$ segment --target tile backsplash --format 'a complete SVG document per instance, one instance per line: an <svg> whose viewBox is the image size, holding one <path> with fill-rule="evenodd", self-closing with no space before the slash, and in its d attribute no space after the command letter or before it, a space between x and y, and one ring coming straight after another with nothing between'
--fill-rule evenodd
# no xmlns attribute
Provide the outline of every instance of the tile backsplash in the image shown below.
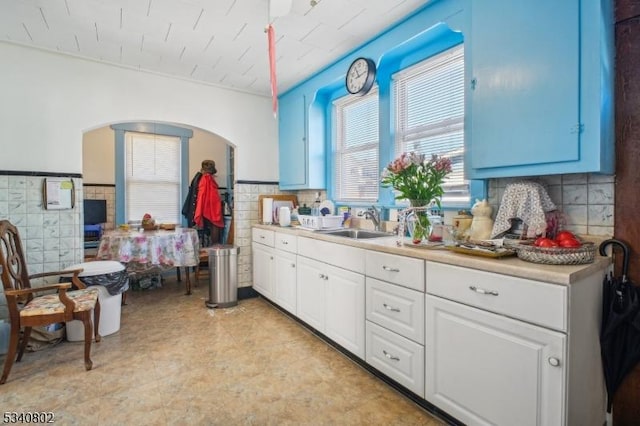
<svg viewBox="0 0 640 426"><path fill-rule="evenodd" d="M238 287L245 287L252 286L253 281L252 268L251 227L255 224L259 223L258 210L258 198L260 195L293 194L297 195L300 206L305 202L310 207L315 199L317 190L301 191L280 191L277 184L264 184L236 183L234 186L234 220L235 226L234 245L239 247L238 266ZM323 201L326 197L326 191L320 191Z"/></svg>
<svg viewBox="0 0 640 426"><path fill-rule="evenodd" d="M115 229L115 214L116 210L115 201L115 185L98 185L84 184L84 198L89 199L106 200L107 208L107 221L104 225L104 230L111 230Z"/></svg>
<svg viewBox="0 0 640 426"><path fill-rule="evenodd" d="M608 237L614 236L614 205L615 175L587 174L565 174L526 178L512 178L490 179L488 183L488 201L492 205L494 219L497 212L506 186L510 183L525 180L535 181L545 186L550 197L564 216L564 228L582 235L590 235Z"/></svg>

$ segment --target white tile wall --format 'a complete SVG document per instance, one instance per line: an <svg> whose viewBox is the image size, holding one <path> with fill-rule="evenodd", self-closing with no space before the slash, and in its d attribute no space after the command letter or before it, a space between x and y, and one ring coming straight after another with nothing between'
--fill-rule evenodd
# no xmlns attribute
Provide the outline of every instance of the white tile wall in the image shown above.
<svg viewBox="0 0 640 426"><path fill-rule="evenodd" d="M43 189L44 177L32 176L12 176L2 175L0 179L0 219L7 219L18 228L27 258L27 266L29 274L62 270L71 265L82 262L84 254L82 216L82 206L83 192L82 179L74 178L75 192L75 208L66 210L46 210L43 206ZM7 318L6 301L3 294L0 298L0 319ZM57 281L59 277L53 277L47 281L33 282L34 285ZM3 290L0 286L0 295Z"/></svg>
<svg viewBox="0 0 640 426"><path fill-rule="evenodd" d="M559 175L535 177L525 179L539 182L545 186L550 197L564 216L564 228L583 235L590 235L608 237L614 236L614 205L615 175L585 174L567 174ZM494 207L493 216L495 217L505 189L508 183L522 180L522 178L489 179L489 202Z"/></svg>

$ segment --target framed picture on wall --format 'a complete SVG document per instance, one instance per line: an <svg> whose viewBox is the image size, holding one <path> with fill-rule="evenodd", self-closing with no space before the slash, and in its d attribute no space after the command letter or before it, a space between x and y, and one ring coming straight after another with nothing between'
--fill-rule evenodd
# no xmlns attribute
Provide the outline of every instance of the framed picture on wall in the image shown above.
<svg viewBox="0 0 640 426"><path fill-rule="evenodd" d="M43 206L48 210L73 209L75 202L75 198L74 183L72 179L68 178L45 178L43 186Z"/></svg>

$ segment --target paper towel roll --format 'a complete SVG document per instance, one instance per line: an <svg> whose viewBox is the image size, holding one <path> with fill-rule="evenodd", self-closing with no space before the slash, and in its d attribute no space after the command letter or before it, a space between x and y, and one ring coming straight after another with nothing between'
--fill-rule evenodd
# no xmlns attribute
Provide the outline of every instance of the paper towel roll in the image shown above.
<svg viewBox="0 0 640 426"><path fill-rule="evenodd" d="M273 220L273 198L264 198L263 200L262 213L262 223L265 224L272 224Z"/></svg>

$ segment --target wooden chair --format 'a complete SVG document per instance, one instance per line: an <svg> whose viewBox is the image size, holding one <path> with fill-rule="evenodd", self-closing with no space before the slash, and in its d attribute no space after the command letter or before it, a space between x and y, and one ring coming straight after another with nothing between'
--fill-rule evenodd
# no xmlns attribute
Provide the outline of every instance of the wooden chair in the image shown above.
<svg viewBox="0 0 640 426"><path fill-rule="evenodd" d="M200 276L202 272L202 267L206 267L207 274L208 274L209 266L209 253L207 249L203 248L204 249L200 249L199 256L199 261L196 267L195 274L195 280L196 284L199 282Z"/></svg>
<svg viewBox="0 0 640 426"><path fill-rule="evenodd" d="M92 330L95 330L95 339L98 343L101 338L98 331L99 327L100 309L97 289L87 287L77 278L82 269L70 271L51 272L29 275L21 241L17 228L5 219L0 224L0 272L6 298L11 326L9 345L0 382L1 385L6 382L14 361L20 362L30 337L32 327L70 321L76 319L84 323L84 360L86 371L93 367L90 355L92 339ZM71 283L55 284L32 288L31 279L72 273ZM57 293L51 293L39 296L34 294L57 289ZM91 310L94 310L95 327L92 326ZM73 283L79 290L69 291ZM23 329L22 338L20 336L20 329Z"/></svg>

